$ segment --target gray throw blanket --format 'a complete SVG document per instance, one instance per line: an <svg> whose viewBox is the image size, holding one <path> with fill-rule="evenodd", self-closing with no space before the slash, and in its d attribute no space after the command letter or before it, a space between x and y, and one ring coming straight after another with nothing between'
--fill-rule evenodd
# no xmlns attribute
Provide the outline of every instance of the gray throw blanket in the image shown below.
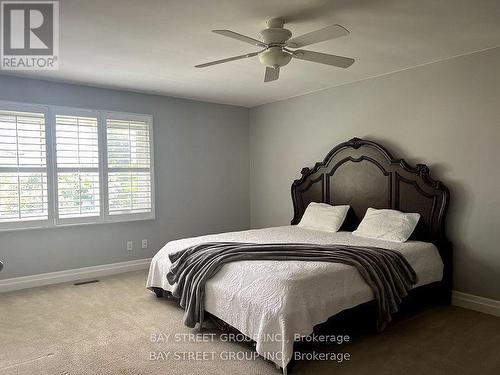
<svg viewBox="0 0 500 375"><path fill-rule="evenodd" d="M180 298L180 306L185 309L184 324L192 329L197 323L201 327L204 317L204 304L205 284L211 278L227 263L245 260L319 261L324 262L341 263L355 267L373 291L378 308L377 326L380 331L391 321L392 314L398 311L398 307L408 292L417 281L417 275L405 258L398 252L384 248L338 245L334 244L326 245L293 243L269 244L222 242L215 242L196 245L169 255L172 264L167 276L168 283L177 285L173 292L174 296Z"/></svg>

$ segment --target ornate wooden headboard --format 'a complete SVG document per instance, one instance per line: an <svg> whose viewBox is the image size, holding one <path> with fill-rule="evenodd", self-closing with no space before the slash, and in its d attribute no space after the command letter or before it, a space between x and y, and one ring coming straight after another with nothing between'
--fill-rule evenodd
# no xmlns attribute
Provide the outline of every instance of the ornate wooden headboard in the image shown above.
<svg viewBox="0 0 500 375"><path fill-rule="evenodd" d="M452 246L445 236L445 220L450 197L448 188L440 181L431 179L429 169L425 164L418 164L414 168L402 159L396 159L381 145L372 141L354 138L333 148L322 162L317 162L313 168L302 168L301 178L293 182L291 189L294 211L294 216L290 224L298 224L309 202L321 202L335 205L349 204L351 208L341 230L351 231L356 229L369 207L378 208L390 208L405 212L415 212L421 215L420 221L411 239L431 242L436 245L443 261L444 267L443 279L439 286L440 293L446 302L450 304L453 279L452 270Z"/></svg>
<svg viewBox="0 0 500 375"><path fill-rule="evenodd" d="M318 162L312 169L306 167L301 170L302 177L294 181L291 188L294 210L293 224L298 224L309 202L322 202L335 205L349 204L351 208L342 229L352 231L357 227L369 207L378 208L390 208L405 212L418 212L421 217L413 238L438 244L445 243L445 218L449 202L449 192L442 182L432 179L429 175L429 168L422 163L412 167L402 159L396 159L381 145L372 141L354 138L333 148L322 162Z"/></svg>

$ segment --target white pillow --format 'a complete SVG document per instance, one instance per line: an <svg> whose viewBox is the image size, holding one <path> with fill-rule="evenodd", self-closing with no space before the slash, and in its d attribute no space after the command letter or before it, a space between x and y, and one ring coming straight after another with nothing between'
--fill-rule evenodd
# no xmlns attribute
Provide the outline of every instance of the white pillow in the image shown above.
<svg viewBox="0 0 500 375"><path fill-rule="evenodd" d="M368 208L364 217L358 227L353 233L353 235L364 237L379 239L396 242L406 242L413 232L417 224L421 214L415 213L404 213L396 210L386 209L380 209Z"/></svg>
<svg viewBox="0 0 500 375"><path fill-rule="evenodd" d="M345 219L349 209L349 205L334 206L324 203L311 202L306 209L301 220L298 225L300 227L331 232L337 232L340 228Z"/></svg>

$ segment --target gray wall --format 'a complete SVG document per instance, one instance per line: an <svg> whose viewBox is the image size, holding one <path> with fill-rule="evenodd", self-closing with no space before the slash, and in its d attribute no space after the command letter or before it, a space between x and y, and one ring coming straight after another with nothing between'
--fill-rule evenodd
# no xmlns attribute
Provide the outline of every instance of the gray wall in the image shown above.
<svg viewBox="0 0 500 375"><path fill-rule="evenodd" d="M290 184L299 174L301 168L322 159L333 146L354 136L370 138L382 142L397 156L403 156L410 162L428 163L434 175L450 186L452 197L447 231L455 246L455 290L500 300L500 230L500 154L497 150L500 139L500 49L497 48L327 90L251 109L211 104L165 97L0 76L0 100L5 100L153 114L155 121L156 199L157 219L152 221L106 224L8 232L0 232L0 257L6 264L0 279L150 257L167 241L181 237L248 228L250 215L253 228L288 224L292 214ZM152 244L147 251L138 248L142 238L148 238ZM135 251L126 252L125 240L134 240ZM248 119L250 119L250 172L248 142Z"/></svg>
<svg viewBox="0 0 500 375"><path fill-rule="evenodd" d="M250 167L251 223L253 227L261 227L288 224L292 216L290 189L291 182L300 176L300 169L321 160L332 147L355 136L373 139L380 142L390 149L395 156L405 157L409 162L421 162L430 165L433 176L443 180L451 189L451 207L448 218L448 235L454 243L455 265L455 290L500 300L500 108L500 48L491 50L460 57L408 70L258 107L250 110Z"/></svg>
<svg viewBox="0 0 500 375"><path fill-rule="evenodd" d="M5 268L0 274L0 279L150 257L168 241L177 238L224 231L247 229L249 225L248 108L212 104L165 97L140 94L10 77L0 75L0 100L4 100L150 114L154 115L156 206L156 220L149 221L91 225L38 230L26 230L10 232L0 232L0 260L5 261ZM151 245L147 250L140 249L140 241L144 238L150 239ZM134 240L135 251L126 251L126 240Z"/></svg>

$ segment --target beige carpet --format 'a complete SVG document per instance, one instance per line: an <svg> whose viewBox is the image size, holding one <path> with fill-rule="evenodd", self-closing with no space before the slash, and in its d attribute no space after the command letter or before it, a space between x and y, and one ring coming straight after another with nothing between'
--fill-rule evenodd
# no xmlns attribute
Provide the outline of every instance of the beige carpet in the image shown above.
<svg viewBox="0 0 500 375"><path fill-rule="evenodd" d="M152 342L151 335L165 338L169 334L188 334L192 331L182 325L182 312L174 303L158 298L144 288L146 272L135 272L100 279L100 283L77 286L65 284L9 293L0 295L0 374L47 374L54 375L89 374L279 374L274 365L259 358L246 360L222 360L228 352L253 355L247 345L223 342L217 337L213 342L176 342L170 337L167 342ZM341 364L330 361L301 361L294 367L293 374L405 374L454 374L500 374L500 318L453 307L439 307L424 311L391 325L384 333L354 338L351 343L342 347L342 351L350 353L351 360ZM182 352L202 353L206 352L215 357L202 360L182 360ZM170 352L175 359L151 360L151 353ZM330 351L338 351L338 347L329 347Z"/></svg>

